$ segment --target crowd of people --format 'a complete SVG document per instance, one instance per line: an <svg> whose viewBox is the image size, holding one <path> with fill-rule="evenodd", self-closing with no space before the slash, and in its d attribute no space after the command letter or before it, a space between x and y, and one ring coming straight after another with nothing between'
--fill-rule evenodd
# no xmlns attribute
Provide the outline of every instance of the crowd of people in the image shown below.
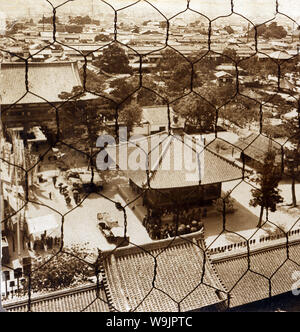
<svg viewBox="0 0 300 332"><path fill-rule="evenodd" d="M33 242L33 247L32 249L36 251L39 250L50 250L60 245L60 240L62 240L58 237L56 237L46 236L42 234L41 239L38 239Z"/></svg>
<svg viewBox="0 0 300 332"><path fill-rule="evenodd" d="M176 212L172 209L167 208L154 210L150 209L148 211L148 215L143 219L143 224L152 240L157 240L164 239L177 236L199 231L203 228L203 223L201 219L207 216L207 208L194 207L196 208L185 208L181 209Z"/></svg>
<svg viewBox="0 0 300 332"><path fill-rule="evenodd" d="M56 176L52 178L54 187L55 188L58 188L60 194L63 195L67 205L68 207L71 203L71 198L70 196L72 195L76 205L79 205L81 200L81 199L79 190L80 189L73 185L72 189L62 183L59 183L57 187L56 186L57 181L57 177ZM50 192L49 195L50 200L52 195ZM69 193L72 192L72 194Z"/></svg>

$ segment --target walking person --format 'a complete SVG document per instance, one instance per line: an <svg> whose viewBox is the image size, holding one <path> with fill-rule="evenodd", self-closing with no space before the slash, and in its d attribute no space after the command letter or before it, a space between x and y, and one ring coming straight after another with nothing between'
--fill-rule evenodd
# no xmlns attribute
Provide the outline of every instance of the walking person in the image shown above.
<svg viewBox="0 0 300 332"><path fill-rule="evenodd" d="M57 176L55 176L52 178L54 187L56 188Z"/></svg>
<svg viewBox="0 0 300 332"><path fill-rule="evenodd" d="M49 199L52 200L52 192L49 192Z"/></svg>

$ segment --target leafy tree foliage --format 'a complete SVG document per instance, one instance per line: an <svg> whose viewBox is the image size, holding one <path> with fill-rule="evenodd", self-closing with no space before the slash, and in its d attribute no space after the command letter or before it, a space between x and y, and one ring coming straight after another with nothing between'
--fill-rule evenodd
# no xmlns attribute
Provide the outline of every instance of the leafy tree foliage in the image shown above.
<svg viewBox="0 0 300 332"><path fill-rule="evenodd" d="M95 92L103 95L103 91L105 84L106 77L100 73L97 74L92 71L88 69L86 69L86 89L91 92ZM84 82L84 72L83 67L80 71L80 75L82 83Z"/></svg>
<svg viewBox="0 0 300 332"><path fill-rule="evenodd" d="M120 78L114 80L110 83L110 87L114 89L110 94L117 103L121 103L119 107L119 120L125 124L129 131L131 131L134 124L138 124L141 119L141 115L142 111L140 105L137 103L135 95L129 95L136 90L133 82L129 79ZM112 102L112 107L115 108L116 104Z"/></svg>
<svg viewBox="0 0 300 332"><path fill-rule="evenodd" d="M233 59L231 60L237 61L238 59L238 55L236 51L233 49L228 48L224 49L224 50L222 54L224 55L223 59L224 57L224 62L226 62L231 61L227 58Z"/></svg>
<svg viewBox="0 0 300 332"><path fill-rule="evenodd" d="M177 111L182 117L186 119L186 125L190 125L195 126L202 132L208 131L212 129L215 122L215 115L216 113L213 107L195 94L189 94L188 96L180 100L175 107L175 111Z"/></svg>
<svg viewBox="0 0 300 332"><path fill-rule="evenodd" d="M93 20L87 15L85 16L79 16L73 17L69 17L69 22L70 24L81 25L92 24L93 22Z"/></svg>
<svg viewBox="0 0 300 332"><path fill-rule="evenodd" d="M262 37L266 39L281 39L286 37L287 35L287 31L281 26L276 23L278 22L273 22L268 25L267 24L263 24L257 27L257 32L259 37ZM250 36L254 37L255 33L255 31L253 27L252 30L250 32Z"/></svg>
<svg viewBox="0 0 300 332"><path fill-rule="evenodd" d="M97 35L96 35L94 40L96 41L94 42L100 41L107 42L111 41L110 40L109 36L108 36L104 34L99 34Z"/></svg>
<svg viewBox="0 0 300 332"><path fill-rule="evenodd" d="M287 120L284 124L289 137L292 144L292 149L286 151L286 162L288 170L288 174L289 174L292 180L291 188L292 194L292 204L295 208L297 206L296 187L296 181L300 179L300 118L298 117Z"/></svg>
<svg viewBox="0 0 300 332"><path fill-rule="evenodd" d="M253 181L260 187L257 189L253 189L251 190L253 198L250 200L249 205L255 207L260 205L261 209L258 226L256 227L261 227L262 223L262 219L264 208L268 214L268 211L275 212L277 208L277 204L283 202L283 199L280 195L280 190L278 189L278 185L281 178L281 173L275 163L275 155L274 151L270 151L266 153L263 164L258 168L257 176Z"/></svg>
<svg viewBox="0 0 300 332"><path fill-rule="evenodd" d="M54 258L49 261L49 257L45 257L35 260L32 265L31 282L30 287L33 292L37 292L54 291L79 285L88 282L88 279L93 271L91 269L83 260L88 257L87 249L74 246L67 251L73 254L72 255L59 253L59 254L54 256Z"/></svg>
<svg viewBox="0 0 300 332"><path fill-rule="evenodd" d="M217 211L223 214L224 211L227 214L234 213L236 209L235 206L235 199L230 196L230 192L227 192L221 195L223 196L219 198L214 202L214 205Z"/></svg>
<svg viewBox="0 0 300 332"><path fill-rule="evenodd" d="M37 22L40 24L43 24L41 23L48 24L53 24L53 16L50 16L48 17L45 16ZM56 24L59 24L60 22L60 21L59 17L56 17Z"/></svg>
<svg viewBox="0 0 300 332"><path fill-rule="evenodd" d="M175 93L173 94L179 93L181 94L185 92L185 90L190 88L191 84L191 66L187 63L180 63L175 69L172 73L170 79L166 81L167 85L169 91L173 91ZM194 78L196 78L196 74L194 72Z"/></svg>
<svg viewBox="0 0 300 332"><path fill-rule="evenodd" d="M100 131L104 129L103 121L105 116L101 110L101 101L97 99L93 100L83 100L83 97L87 94L83 91L81 86L74 87L71 93L63 92L59 96L61 99L66 101L59 112L60 116L60 125L62 138L66 141L71 141L73 146L81 147L84 146L86 150L90 150L90 148L94 147Z"/></svg>
<svg viewBox="0 0 300 332"><path fill-rule="evenodd" d="M114 43L114 44L109 45L108 47L103 50L103 55L98 58L95 62L94 64L101 69L106 72L112 74L132 74L132 70L130 66L129 65L129 60L124 50L118 45Z"/></svg>
<svg viewBox="0 0 300 332"><path fill-rule="evenodd" d="M82 33L83 29L83 26L77 25L66 25L65 28L68 33Z"/></svg>
<svg viewBox="0 0 300 332"><path fill-rule="evenodd" d="M156 92L159 92L159 88L153 77L148 76L144 75L143 80L143 86L149 88L148 89L142 88L137 92L137 101L140 106L144 106L157 105L162 103L161 98L160 98L153 92L149 90L147 90L150 89Z"/></svg>
<svg viewBox="0 0 300 332"><path fill-rule="evenodd" d="M135 124L139 124L141 120L142 110L139 104L138 104L134 101L120 109L119 119L120 121L125 123L127 128L128 133L130 132Z"/></svg>
<svg viewBox="0 0 300 332"><path fill-rule="evenodd" d="M161 72L172 70L178 66L179 64L186 63L186 61L179 53L172 49L168 48L166 50L162 52L162 57L159 62L158 65L158 70Z"/></svg>
<svg viewBox="0 0 300 332"><path fill-rule="evenodd" d="M220 112L220 116L224 119L228 120L235 125L241 128L245 128L248 124L250 126L252 123L259 120L259 109L256 103L252 101L242 98L237 97L228 104L223 107ZM223 101L225 100L223 97Z"/></svg>
<svg viewBox="0 0 300 332"><path fill-rule="evenodd" d="M110 94L117 103L124 102L128 105L132 100L133 96L131 95L136 89L133 83L130 79L126 78L119 78L112 80L110 83L110 88L113 89L111 93Z"/></svg>

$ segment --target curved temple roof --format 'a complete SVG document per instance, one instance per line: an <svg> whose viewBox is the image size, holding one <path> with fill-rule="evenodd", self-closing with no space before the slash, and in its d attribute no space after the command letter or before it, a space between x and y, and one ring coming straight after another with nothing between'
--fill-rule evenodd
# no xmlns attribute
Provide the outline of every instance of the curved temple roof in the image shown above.
<svg viewBox="0 0 300 332"><path fill-rule="evenodd" d="M63 92L68 92L70 93L75 86L82 86L77 63L73 62L38 63L28 63L28 71L27 75L28 81L28 87L29 91L26 90L26 67L25 62L14 62L12 63L2 63L0 69L0 88L1 104L4 105L20 104L53 103L62 101L58 96ZM84 100L93 99L97 98L93 95L87 94L81 98Z"/></svg>

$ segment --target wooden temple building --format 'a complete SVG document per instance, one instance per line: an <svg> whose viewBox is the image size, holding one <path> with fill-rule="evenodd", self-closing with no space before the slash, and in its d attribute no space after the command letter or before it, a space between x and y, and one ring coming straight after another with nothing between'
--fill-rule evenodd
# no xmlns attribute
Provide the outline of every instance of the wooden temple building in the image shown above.
<svg viewBox="0 0 300 332"><path fill-rule="evenodd" d="M160 133L130 142L123 143L117 146L114 158L109 153L116 147L111 147L106 149L111 158L117 160L116 165L119 169L123 170L128 178L131 189L138 195L143 195L143 204L151 209L166 208L173 206L201 206L210 205L212 201L218 199L221 195L222 187L222 183L243 178L243 170L230 161L197 142L190 135L169 135L166 133ZM127 165L123 163L127 157Z"/></svg>
<svg viewBox="0 0 300 332"><path fill-rule="evenodd" d="M56 124L55 108L62 104L63 100L58 97L63 92L71 92L74 86L82 86L78 66L76 62L65 62L41 63L29 62L27 68L24 62L1 63L1 78L0 91L2 111L1 118L5 128L22 128L27 129L36 126L46 125L51 126ZM95 99L95 95L87 94L80 99L85 100Z"/></svg>

